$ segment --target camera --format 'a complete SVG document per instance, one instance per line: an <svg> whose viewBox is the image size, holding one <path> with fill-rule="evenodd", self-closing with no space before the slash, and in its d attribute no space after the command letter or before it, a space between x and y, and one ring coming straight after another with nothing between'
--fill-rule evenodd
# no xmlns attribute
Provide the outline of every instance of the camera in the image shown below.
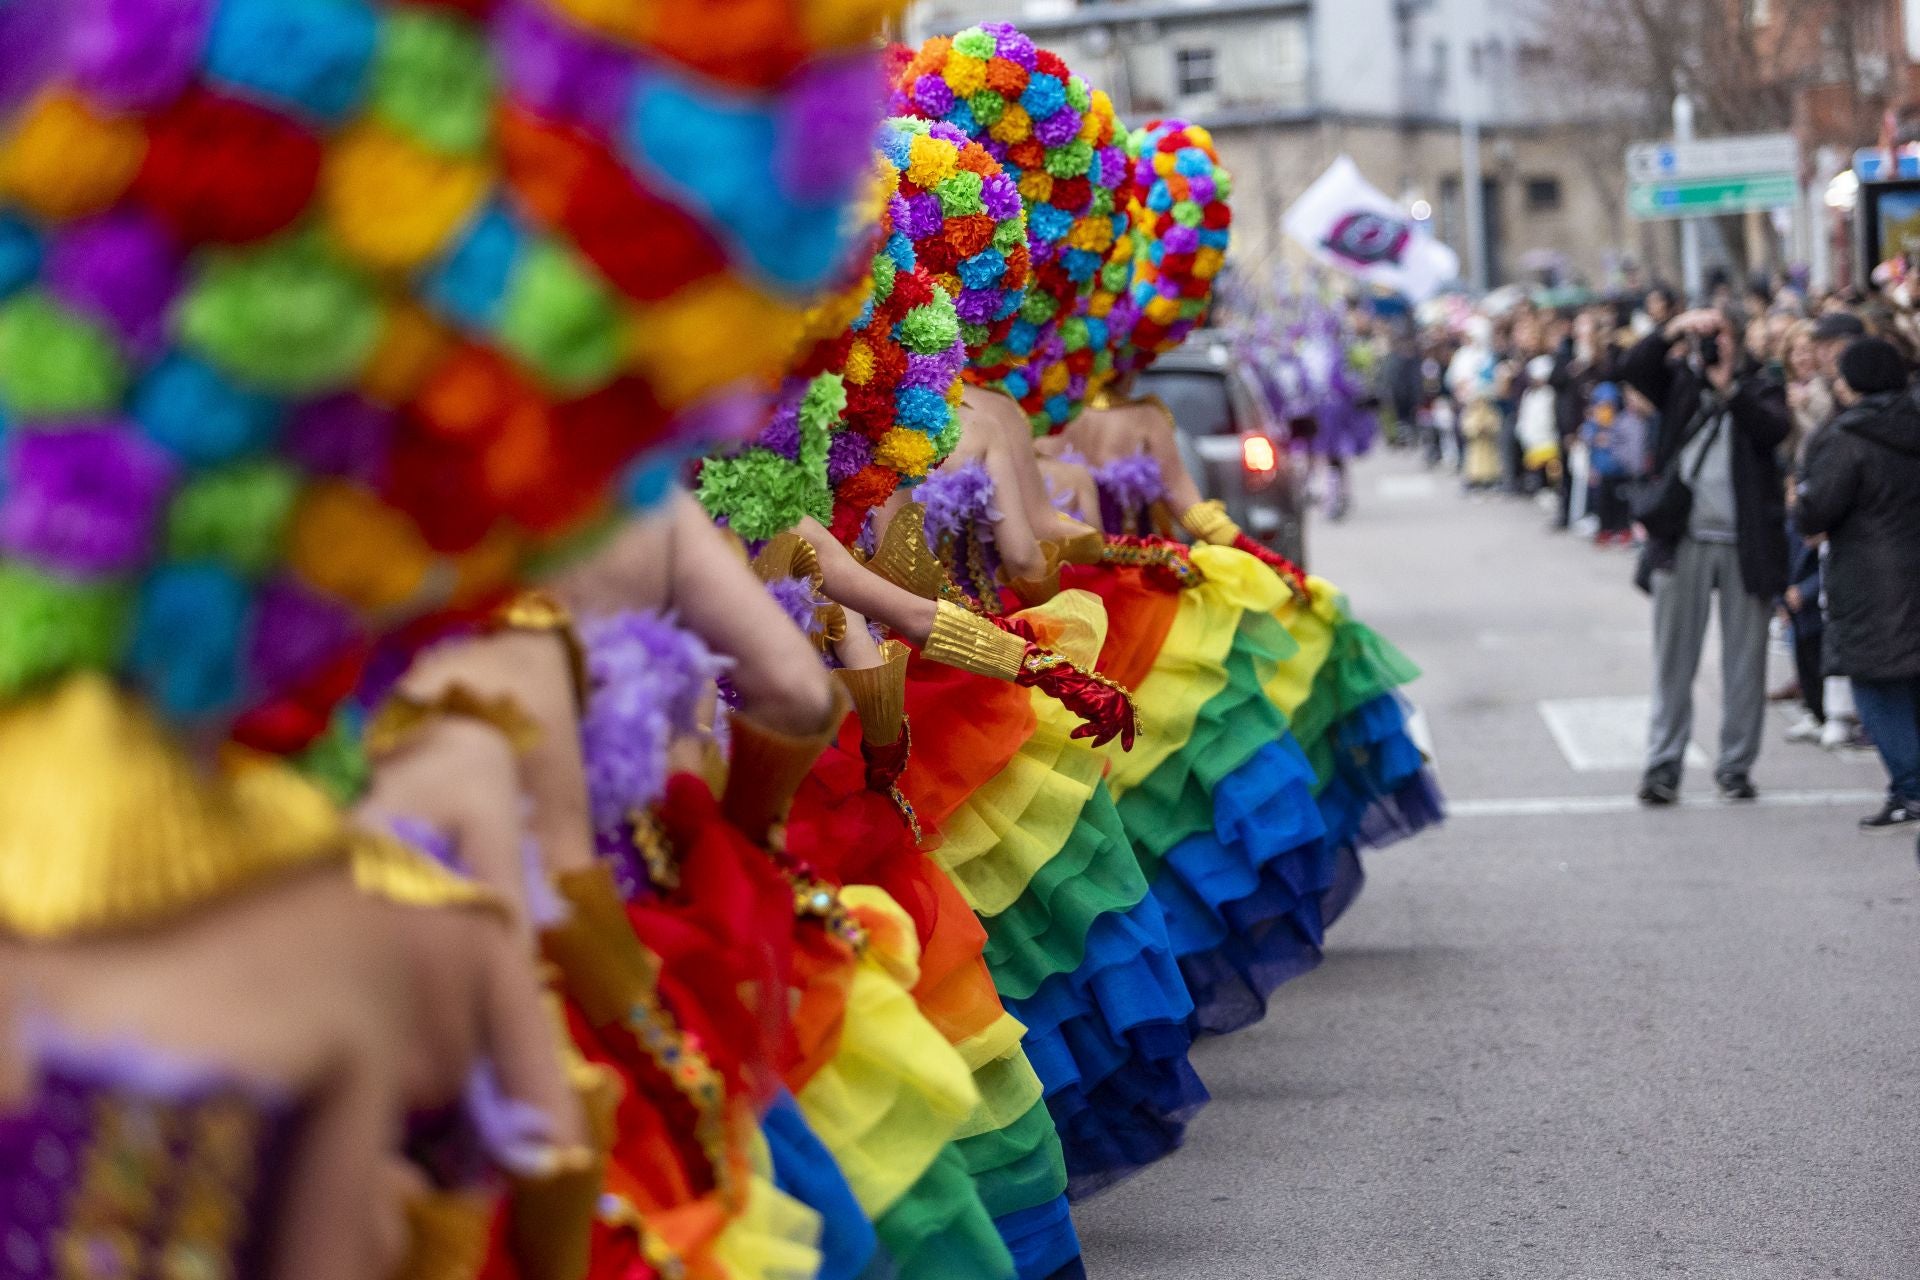
<svg viewBox="0 0 1920 1280"><path fill-rule="evenodd" d="M1709 334L1700 338L1697 345L1697 351L1702 369L1713 369L1721 363L1722 352L1720 335L1716 334Z"/></svg>

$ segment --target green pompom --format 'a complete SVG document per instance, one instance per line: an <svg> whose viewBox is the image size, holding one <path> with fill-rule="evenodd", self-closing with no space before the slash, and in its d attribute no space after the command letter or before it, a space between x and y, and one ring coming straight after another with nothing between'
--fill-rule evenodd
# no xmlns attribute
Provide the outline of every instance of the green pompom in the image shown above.
<svg viewBox="0 0 1920 1280"><path fill-rule="evenodd" d="M489 137L494 92L492 61L485 41L473 24L452 15L402 7L389 16L385 25L370 97L373 114L431 149L448 154L464 156L479 152Z"/></svg>
<svg viewBox="0 0 1920 1280"><path fill-rule="evenodd" d="M896 326L895 334L903 347L914 354L935 354L948 350L960 336L958 315L950 298L936 285L936 300L911 309Z"/></svg>
<svg viewBox="0 0 1920 1280"><path fill-rule="evenodd" d="M1035 325L1042 325L1054 318L1059 309L1059 303L1043 289L1036 288L1028 291L1022 302L1019 314L1021 319Z"/></svg>
<svg viewBox="0 0 1920 1280"><path fill-rule="evenodd" d="M39 292L29 292L0 306L0 403L14 419L69 418L108 412L118 405L128 374L116 344L106 331Z"/></svg>
<svg viewBox="0 0 1920 1280"><path fill-rule="evenodd" d="M1085 81L1077 75L1068 77L1065 87L1065 95L1068 105L1074 110L1083 114L1090 109L1092 100L1090 91Z"/></svg>
<svg viewBox="0 0 1920 1280"><path fill-rule="evenodd" d="M1048 174L1057 179L1066 179L1085 176L1090 172L1094 158L1094 150L1088 142L1078 139L1048 152L1045 159L1045 168Z"/></svg>
<svg viewBox="0 0 1920 1280"><path fill-rule="evenodd" d="M1089 212L1092 216L1109 217L1114 213L1115 203L1114 195L1111 189L1097 185L1093 190L1089 206Z"/></svg>
<svg viewBox="0 0 1920 1280"><path fill-rule="evenodd" d="M1183 227L1196 228L1202 225L1204 215L1201 206L1192 200L1177 201L1172 207L1171 214L1174 221Z"/></svg>
<svg viewBox="0 0 1920 1280"><path fill-rule="evenodd" d="M940 181L935 190L945 215L950 218L985 213L985 206L982 198L983 180L980 174L961 170Z"/></svg>
<svg viewBox="0 0 1920 1280"><path fill-rule="evenodd" d="M797 461L756 446L733 456L709 460L702 466L696 495L711 515L725 518L733 531L747 540L763 540L793 528L805 515L824 523L832 520L833 496L827 477L827 461L832 429L846 407L845 384L838 374L822 374L808 386L798 410L800 445Z"/></svg>
<svg viewBox="0 0 1920 1280"><path fill-rule="evenodd" d="M991 332L991 327L983 324L962 321L960 327L961 336L969 350L980 348L987 340Z"/></svg>
<svg viewBox="0 0 1920 1280"><path fill-rule="evenodd" d="M1085 317L1075 316L1063 322L1058 330L1065 348L1069 352L1075 352L1085 349L1089 344L1089 330Z"/></svg>
<svg viewBox="0 0 1920 1280"><path fill-rule="evenodd" d="M990 128L1000 120L1007 105L1004 97L996 91L989 89L983 89L970 97L967 101L974 117L981 127Z"/></svg>
<svg viewBox="0 0 1920 1280"><path fill-rule="evenodd" d="M952 45L955 51L980 60L989 60L995 56L997 45L995 37L978 27L972 27L960 32L953 37Z"/></svg>
<svg viewBox="0 0 1920 1280"><path fill-rule="evenodd" d="M274 393L306 397L339 390L354 381L379 340L384 318L377 295L367 280L335 257L317 236L293 236L262 247L215 257L179 306L181 339L240 381Z"/></svg>
<svg viewBox="0 0 1920 1280"><path fill-rule="evenodd" d="M1013 253L1016 249L1027 243L1027 232L1024 216L1017 216L1001 223L997 226L991 243L993 248L999 251L1004 255Z"/></svg>
<svg viewBox="0 0 1920 1280"><path fill-rule="evenodd" d="M516 273L505 308L499 335L505 345L544 377L553 388L568 393L583 393L601 387L617 373L622 357L620 311L612 295L563 248L551 242L541 242L526 257Z"/></svg>
<svg viewBox="0 0 1920 1280"><path fill-rule="evenodd" d="M872 265L873 288L872 297L876 304L882 304L890 297L895 286L897 275L897 264L891 256L883 252L874 257Z"/></svg>
<svg viewBox="0 0 1920 1280"><path fill-rule="evenodd" d="M1231 197L1233 188L1232 176L1224 166L1215 166L1214 177L1217 199L1224 201Z"/></svg>
<svg viewBox="0 0 1920 1280"><path fill-rule="evenodd" d="M259 462L235 465L195 478L176 495L168 512L167 547L169 557L178 560L217 560L247 578L258 579L280 560L283 536L299 492L301 479L292 470L276 464Z"/></svg>
<svg viewBox="0 0 1920 1280"><path fill-rule="evenodd" d="M0 632L0 697L16 697L57 678L78 670L111 670L118 662L132 613L132 593L120 584L75 582L47 575L15 562L0 562L0 616L8 620Z"/></svg>

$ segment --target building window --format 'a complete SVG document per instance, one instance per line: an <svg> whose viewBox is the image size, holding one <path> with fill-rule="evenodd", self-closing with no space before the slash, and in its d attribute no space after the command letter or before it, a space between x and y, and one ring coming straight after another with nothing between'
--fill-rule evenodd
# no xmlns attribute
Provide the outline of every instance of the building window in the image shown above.
<svg viewBox="0 0 1920 1280"><path fill-rule="evenodd" d="M1525 206L1530 213L1547 213L1559 211L1562 205L1562 188L1560 180L1554 177L1532 177L1525 182Z"/></svg>
<svg viewBox="0 0 1920 1280"><path fill-rule="evenodd" d="M1175 58L1176 80L1178 91L1182 96L1195 96L1213 92L1216 84L1215 51L1211 48L1184 48L1176 51Z"/></svg>

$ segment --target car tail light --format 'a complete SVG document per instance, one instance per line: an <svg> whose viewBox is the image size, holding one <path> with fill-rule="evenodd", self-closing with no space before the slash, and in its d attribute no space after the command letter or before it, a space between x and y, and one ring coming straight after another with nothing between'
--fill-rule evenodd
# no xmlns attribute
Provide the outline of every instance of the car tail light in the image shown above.
<svg viewBox="0 0 1920 1280"><path fill-rule="evenodd" d="M1242 437L1242 459L1245 470L1255 475L1268 476L1277 469L1278 461L1275 447L1270 438L1264 435L1256 434Z"/></svg>

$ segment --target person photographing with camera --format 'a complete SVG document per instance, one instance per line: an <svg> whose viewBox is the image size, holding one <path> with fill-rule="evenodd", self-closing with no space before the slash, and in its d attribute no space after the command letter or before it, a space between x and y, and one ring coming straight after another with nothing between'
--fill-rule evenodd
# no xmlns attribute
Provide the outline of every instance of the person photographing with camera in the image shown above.
<svg viewBox="0 0 1920 1280"><path fill-rule="evenodd" d="M1774 602L1787 587L1788 554L1784 529L1784 488L1777 453L1791 426L1781 383L1748 359L1736 317L1716 309L1695 309L1673 318L1635 345L1622 361L1621 377L1661 410L1654 438L1654 474L1632 494L1633 516L1648 534L1636 581L1654 597L1654 686L1646 770L1637 796L1647 806L1669 806L1679 799L1684 755L1692 733L1694 683L1716 594L1722 638L1723 712L1715 779L1721 798L1735 802L1756 798L1751 772L1763 741L1768 625Z"/></svg>

